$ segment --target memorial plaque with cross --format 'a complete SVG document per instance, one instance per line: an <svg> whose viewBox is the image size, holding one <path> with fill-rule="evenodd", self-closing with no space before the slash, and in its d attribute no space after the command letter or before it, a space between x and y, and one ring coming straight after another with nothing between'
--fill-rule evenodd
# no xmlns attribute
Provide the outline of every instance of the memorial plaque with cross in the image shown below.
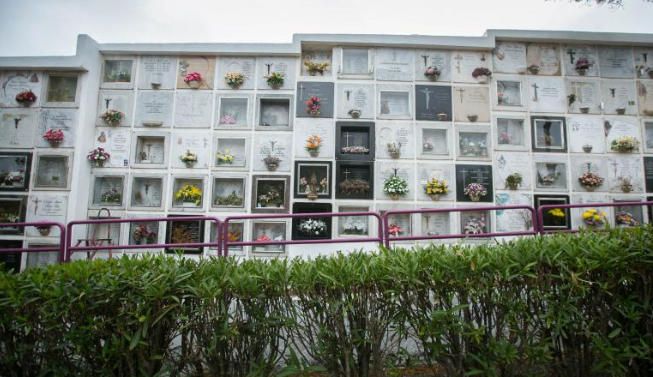
<svg viewBox="0 0 653 377"><path fill-rule="evenodd" d="M450 86L430 85L416 85L415 90L415 111L417 120L432 121L450 121L452 114L452 92Z"/></svg>
<svg viewBox="0 0 653 377"><path fill-rule="evenodd" d="M299 118L333 118L334 106L334 84L325 82L297 82L296 116ZM314 109L308 107L307 102L314 97L319 98L319 108L316 113L310 111Z"/></svg>
<svg viewBox="0 0 653 377"><path fill-rule="evenodd" d="M456 200L462 202L473 202L472 198L468 195L465 194L465 189L469 184L476 183L482 185L486 192L486 195L480 196L479 202L493 202L493 183L492 166L488 165L466 165L456 164Z"/></svg>

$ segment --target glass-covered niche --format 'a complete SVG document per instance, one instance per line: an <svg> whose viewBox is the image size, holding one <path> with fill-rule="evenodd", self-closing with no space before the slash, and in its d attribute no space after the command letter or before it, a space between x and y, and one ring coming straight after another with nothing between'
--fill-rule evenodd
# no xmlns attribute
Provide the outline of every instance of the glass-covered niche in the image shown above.
<svg viewBox="0 0 653 377"><path fill-rule="evenodd" d="M551 207L551 208L544 210L542 214L542 226L544 230L569 229L571 228L571 215L568 208L559 208ZM534 195L535 209L537 210L540 206L547 205L564 205L569 204L569 196L565 195Z"/></svg>
<svg viewBox="0 0 653 377"><path fill-rule="evenodd" d="M169 221L166 230L166 243L178 244L199 243L204 242L204 221L200 220L175 220L173 221ZM184 246L175 246L166 249L166 252L175 254L181 251L188 254L200 254L203 249L202 247ZM184 217L184 215L170 215L167 217Z"/></svg>
<svg viewBox="0 0 653 377"><path fill-rule="evenodd" d="M332 217L327 217L312 216L310 217L297 217L292 219L292 240L298 240L321 239L330 239L332 232ZM293 204L293 214L310 213L332 213L332 205L328 203L307 203L299 202Z"/></svg>
<svg viewBox="0 0 653 377"><path fill-rule="evenodd" d="M653 153L653 121L645 121L644 124L644 138L645 140L644 149L646 153Z"/></svg>
<svg viewBox="0 0 653 377"><path fill-rule="evenodd" d="M56 107L73 106L77 105L78 101L77 95L78 85L78 74L60 73L51 73L47 75L47 81L45 97L45 106L52 106Z"/></svg>
<svg viewBox="0 0 653 377"><path fill-rule="evenodd" d="M26 204L27 196L17 196L0 196L0 223L17 223L25 221L26 209ZM23 234L24 230L22 227L2 227L0 230L0 235L18 235Z"/></svg>
<svg viewBox="0 0 653 377"><path fill-rule="evenodd" d="M143 165L147 166L158 165L165 165L166 145L166 136L160 135L136 135L136 144L134 160L137 165Z"/></svg>
<svg viewBox="0 0 653 377"><path fill-rule="evenodd" d="M451 144L449 140L449 127L445 126L432 126L418 125L418 139L419 143L417 146L418 150L418 154L421 158L430 159L437 159L448 158L451 153L449 146Z"/></svg>
<svg viewBox="0 0 653 377"><path fill-rule="evenodd" d="M443 235L451 233L451 220L450 213L446 212L441 213L424 213L420 215L421 221L421 235L430 236Z"/></svg>
<svg viewBox="0 0 653 377"><path fill-rule="evenodd" d="M251 208L252 212L259 213L287 213L289 210L289 184L290 180L289 176L267 175L253 175L253 182Z"/></svg>
<svg viewBox="0 0 653 377"><path fill-rule="evenodd" d="M411 91L409 89L402 86L383 86L378 89L377 117L381 119L411 119L412 117Z"/></svg>
<svg viewBox="0 0 653 377"><path fill-rule="evenodd" d="M260 220L252 222L252 242L257 242L284 241L287 237L287 221L282 221ZM282 253L286 250L284 245L252 245L252 252L263 252Z"/></svg>
<svg viewBox="0 0 653 377"><path fill-rule="evenodd" d="M496 95L495 104L498 106L512 107L517 108L523 106L522 99L522 82L519 80L515 80L503 79L496 81Z"/></svg>
<svg viewBox="0 0 653 377"><path fill-rule="evenodd" d="M215 146L214 167L222 169L245 170L248 166L248 158L250 141L247 136L241 136L237 134L229 134L229 136L225 136L219 135L216 139Z"/></svg>
<svg viewBox="0 0 653 377"><path fill-rule="evenodd" d="M173 190L172 205L174 208L195 209L202 209L204 201L204 181L200 178L175 178L173 184Z"/></svg>
<svg viewBox="0 0 653 377"><path fill-rule="evenodd" d="M295 161L295 171L294 198L306 198L310 200L315 200L319 198L331 198L331 162Z"/></svg>
<svg viewBox="0 0 653 377"><path fill-rule="evenodd" d="M338 227L337 228L337 236L356 237L354 236L365 237L370 236L370 216L342 216L337 218ZM347 206L339 206L338 211L339 213L356 212L365 212L369 211L369 207Z"/></svg>
<svg viewBox="0 0 653 377"><path fill-rule="evenodd" d="M37 161L36 166L34 189L68 189L69 181L68 176L69 171L70 155L52 155L38 154L36 158Z"/></svg>
<svg viewBox="0 0 653 377"><path fill-rule="evenodd" d="M341 57L339 73L340 76L350 76L364 78L371 78L373 73L372 66L373 64L372 59L372 50L364 48L342 48L340 51Z"/></svg>
<svg viewBox="0 0 653 377"><path fill-rule="evenodd" d="M292 100L291 96L278 96L274 97L270 96L263 96L258 98L257 124L256 128L262 130L290 130L292 127L292 119L290 115Z"/></svg>
<svg viewBox="0 0 653 377"><path fill-rule="evenodd" d="M487 132L481 128L470 128L461 126L458 130L458 144L457 142L458 150L457 156L462 159L488 159L489 157L490 144L489 135L489 129Z"/></svg>
<svg viewBox="0 0 653 377"><path fill-rule="evenodd" d="M234 222L230 221L228 225L226 239L227 237L228 242L244 242L245 236L245 223L242 221L236 221ZM227 251L227 255L245 255L245 247L241 245L235 245L233 246L229 246ZM216 231L217 226L213 224L211 226L211 240L215 240L217 236Z"/></svg>
<svg viewBox="0 0 653 377"><path fill-rule="evenodd" d="M104 60L104 63L102 77L102 88L130 88L133 81L134 59L125 57L112 57Z"/></svg>
<svg viewBox="0 0 653 377"><path fill-rule="evenodd" d="M460 234L462 234L470 236L479 235L491 232L491 215L490 211L466 211L464 212L460 212Z"/></svg>
<svg viewBox="0 0 653 377"><path fill-rule="evenodd" d="M563 162L554 162L556 161L546 162L542 161L535 163L536 183L536 189L542 190L559 191L566 191L568 186L567 183L567 164Z"/></svg>
<svg viewBox="0 0 653 377"><path fill-rule="evenodd" d="M213 192L212 207L223 210L242 210L246 208L246 177L230 177L221 175L220 177L215 177L213 181Z"/></svg>
<svg viewBox="0 0 653 377"><path fill-rule="evenodd" d="M131 189L131 198L130 207L140 207L154 209L162 208L163 198L163 188L164 186L162 177L155 177L138 176L133 177Z"/></svg>
<svg viewBox="0 0 653 377"><path fill-rule="evenodd" d="M0 153L0 191L27 191L29 187L30 172L31 166L31 153Z"/></svg>
<svg viewBox="0 0 653 377"><path fill-rule="evenodd" d="M501 150L526 150L528 145L527 140L525 122L524 118L498 117L495 120L496 127L495 138L496 149Z"/></svg>
<svg viewBox="0 0 653 377"><path fill-rule="evenodd" d="M93 192L91 205L94 207L119 207L123 205L124 177L122 176L95 176L93 180Z"/></svg>
<svg viewBox="0 0 653 377"><path fill-rule="evenodd" d="M336 199L372 199L374 192L374 172L373 163L365 162L350 162L338 161L336 167Z"/></svg>
<svg viewBox="0 0 653 377"><path fill-rule="evenodd" d="M222 129L249 128L249 97L232 97L222 96L218 98L219 113L217 120L216 128Z"/></svg>
<svg viewBox="0 0 653 377"><path fill-rule="evenodd" d="M160 223L155 221L151 222L146 221L144 222L134 222L129 224L129 240L128 238L129 245L141 245L158 244L159 230Z"/></svg>

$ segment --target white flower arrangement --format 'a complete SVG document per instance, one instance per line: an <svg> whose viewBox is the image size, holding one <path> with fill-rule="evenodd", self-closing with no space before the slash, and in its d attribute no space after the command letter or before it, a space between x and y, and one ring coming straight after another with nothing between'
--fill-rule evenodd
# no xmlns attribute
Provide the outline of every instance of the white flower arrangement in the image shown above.
<svg viewBox="0 0 653 377"><path fill-rule="evenodd" d="M301 221L298 226L298 230L303 233L307 235L312 235L317 236L321 235L325 232L327 227L326 223L322 220L318 219L306 219L308 220Z"/></svg>
<svg viewBox="0 0 653 377"><path fill-rule="evenodd" d="M396 175L394 175L384 180L383 192L390 196L402 196L407 194L409 190L408 189L408 184L406 180Z"/></svg>

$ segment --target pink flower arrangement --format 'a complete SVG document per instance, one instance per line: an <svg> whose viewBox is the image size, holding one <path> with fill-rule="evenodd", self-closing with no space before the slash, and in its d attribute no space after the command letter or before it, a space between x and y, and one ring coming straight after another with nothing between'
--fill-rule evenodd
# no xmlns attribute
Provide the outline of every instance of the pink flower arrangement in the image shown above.
<svg viewBox="0 0 653 377"><path fill-rule="evenodd" d="M19 103L26 105L30 105L36 101L37 97L31 90L27 90L21 92L16 95L15 100Z"/></svg>
<svg viewBox="0 0 653 377"><path fill-rule="evenodd" d="M592 65L587 58L580 58L576 61L575 65L575 69L578 70L586 70L590 69L591 65Z"/></svg>
<svg viewBox="0 0 653 377"><path fill-rule="evenodd" d="M388 230L388 234L391 236L399 236L403 231L403 229L398 225L394 224L390 224Z"/></svg>
<svg viewBox="0 0 653 377"><path fill-rule="evenodd" d="M436 80L440 75L441 73L439 69L436 67L430 66L425 69L424 74L426 77L432 80Z"/></svg>
<svg viewBox="0 0 653 377"><path fill-rule="evenodd" d="M89 152L87 156L88 161L99 162L103 162L109 159L110 158L110 154L104 150L105 149L101 147L97 147Z"/></svg>
<svg viewBox="0 0 653 377"><path fill-rule="evenodd" d="M309 115L314 116L318 116L320 113L321 104L320 102L320 98L316 96L312 96L305 102L306 106L306 111Z"/></svg>
<svg viewBox="0 0 653 377"><path fill-rule="evenodd" d="M500 133L499 138L499 144L509 144L511 143L511 139L509 133L504 131Z"/></svg>
<svg viewBox="0 0 653 377"><path fill-rule="evenodd" d="M265 234L261 234L261 235L257 237L256 242L267 242L271 241L271 238Z"/></svg>
<svg viewBox="0 0 653 377"><path fill-rule="evenodd" d="M488 68L482 67L478 67L477 69L476 67L472 73L473 78L477 79L478 78L482 76L490 77L492 74L492 73Z"/></svg>
<svg viewBox="0 0 653 377"><path fill-rule="evenodd" d="M481 197L483 197L487 195L487 190L484 185L477 183L471 183L464 187L464 195L465 195L469 196L472 201L479 201Z"/></svg>
<svg viewBox="0 0 653 377"><path fill-rule="evenodd" d="M192 72L187 74L186 74L184 78L184 82L188 84L191 82L200 82L202 81L202 77L200 73L196 72Z"/></svg>
<svg viewBox="0 0 653 377"><path fill-rule="evenodd" d="M64 139L64 133L62 130L58 129L49 129L43 134L42 138L52 144L57 144L61 143Z"/></svg>

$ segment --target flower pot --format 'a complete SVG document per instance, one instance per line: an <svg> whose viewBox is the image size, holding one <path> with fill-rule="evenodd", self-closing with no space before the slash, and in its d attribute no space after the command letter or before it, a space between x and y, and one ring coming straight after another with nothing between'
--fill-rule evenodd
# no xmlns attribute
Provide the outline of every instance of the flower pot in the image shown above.
<svg viewBox="0 0 653 377"><path fill-rule="evenodd" d="M194 201L183 201L182 203L182 207L187 208L196 208L198 207L195 203Z"/></svg>
<svg viewBox="0 0 653 377"><path fill-rule="evenodd" d="M104 123L108 126L112 127L116 127L120 126L121 122L122 121L106 121L105 119Z"/></svg>
<svg viewBox="0 0 653 377"><path fill-rule="evenodd" d="M471 201L476 202L480 201L481 198L480 195L476 195L470 194L469 197Z"/></svg>
<svg viewBox="0 0 653 377"><path fill-rule="evenodd" d="M37 229L40 235L43 236L47 236L50 234L51 228L50 226L40 226L42 227L37 227Z"/></svg>
<svg viewBox="0 0 653 377"><path fill-rule="evenodd" d="M351 110L350 109L349 114L353 119L357 119L360 118L361 114L361 111L359 110Z"/></svg>
<svg viewBox="0 0 653 377"><path fill-rule="evenodd" d="M95 160L94 162L94 166L98 168L102 168L104 165L105 161L103 160Z"/></svg>
<svg viewBox="0 0 653 377"><path fill-rule="evenodd" d="M591 145L585 145L582 147L584 152L587 153L591 153L591 152L593 148L593 146Z"/></svg>
<svg viewBox="0 0 653 377"><path fill-rule="evenodd" d="M519 186L519 184L506 184L506 187L510 190L517 190Z"/></svg>
<svg viewBox="0 0 653 377"><path fill-rule="evenodd" d="M448 117L449 116L445 113L438 113L437 116L437 120L440 121L447 121Z"/></svg>
<svg viewBox="0 0 653 377"><path fill-rule="evenodd" d="M161 85L161 83L159 82L151 82L150 85L151 83L151 88L155 90L156 90L160 89Z"/></svg>
<svg viewBox="0 0 653 377"><path fill-rule="evenodd" d="M629 193L633 191L633 187L632 184L622 184L620 187L623 193Z"/></svg>
<svg viewBox="0 0 653 377"><path fill-rule="evenodd" d="M318 197L317 193L313 192L309 192L307 195L307 199L311 200L315 200L319 198Z"/></svg>
<svg viewBox="0 0 653 377"><path fill-rule="evenodd" d="M440 75L429 75L425 74L425 77L429 80L434 82L438 80L439 76Z"/></svg>
<svg viewBox="0 0 653 377"><path fill-rule="evenodd" d="M591 192L596 191L594 190L598 187L596 186L583 185L583 187L586 191Z"/></svg>
<svg viewBox="0 0 653 377"><path fill-rule="evenodd" d="M268 83L269 87L276 90L280 89L283 85L283 83Z"/></svg>
<svg viewBox="0 0 653 377"><path fill-rule="evenodd" d="M536 65L532 65L527 68L527 69L529 73L533 75L537 75L539 73L540 69L540 67Z"/></svg>
<svg viewBox="0 0 653 377"><path fill-rule="evenodd" d="M322 77L323 73L323 70L308 70L309 75L312 76L317 76L318 72Z"/></svg>
<svg viewBox="0 0 653 377"><path fill-rule="evenodd" d="M576 68L577 73L581 76L585 76L587 72L588 69L586 68Z"/></svg>
<svg viewBox="0 0 653 377"><path fill-rule="evenodd" d="M581 113L586 114L590 113L589 112L589 107L580 107L579 109Z"/></svg>
<svg viewBox="0 0 653 377"><path fill-rule="evenodd" d="M485 75L481 75L476 78L476 79L479 84L486 84L489 80L489 76Z"/></svg>
<svg viewBox="0 0 653 377"><path fill-rule="evenodd" d="M309 150L308 152L311 158L312 157L318 157L319 153L319 150L317 149L313 150Z"/></svg>
<svg viewBox="0 0 653 377"><path fill-rule="evenodd" d="M276 171L276 170L279 166L279 164L277 163L266 163L266 166L269 171Z"/></svg>
<svg viewBox="0 0 653 377"><path fill-rule="evenodd" d="M197 161L185 161L184 163L187 169L188 168L193 168Z"/></svg>
<svg viewBox="0 0 653 377"><path fill-rule="evenodd" d="M58 147L61 143L63 141L59 140L48 140L49 145L53 148L54 148Z"/></svg>
<svg viewBox="0 0 653 377"><path fill-rule="evenodd" d="M396 152L389 152L390 157L393 159L399 159L401 154L399 151L394 151Z"/></svg>
<svg viewBox="0 0 653 377"><path fill-rule="evenodd" d="M24 107L28 107L33 106L31 105L35 102L33 101L22 101L18 103Z"/></svg>
<svg viewBox="0 0 653 377"><path fill-rule="evenodd" d="M199 89L201 85L201 81L189 81L187 84L190 88L195 89Z"/></svg>
<svg viewBox="0 0 653 377"><path fill-rule="evenodd" d="M389 197L393 200L399 200L401 196L402 195L397 194L389 194Z"/></svg>
<svg viewBox="0 0 653 377"><path fill-rule="evenodd" d="M626 109L624 108L617 108L616 111L617 114L620 115L624 115L626 111Z"/></svg>
<svg viewBox="0 0 653 377"><path fill-rule="evenodd" d="M478 115L468 115L467 117L470 122L476 122L478 119Z"/></svg>
<svg viewBox="0 0 653 377"><path fill-rule="evenodd" d="M438 201L440 198L440 194L430 194L429 196L431 200L436 201Z"/></svg>

